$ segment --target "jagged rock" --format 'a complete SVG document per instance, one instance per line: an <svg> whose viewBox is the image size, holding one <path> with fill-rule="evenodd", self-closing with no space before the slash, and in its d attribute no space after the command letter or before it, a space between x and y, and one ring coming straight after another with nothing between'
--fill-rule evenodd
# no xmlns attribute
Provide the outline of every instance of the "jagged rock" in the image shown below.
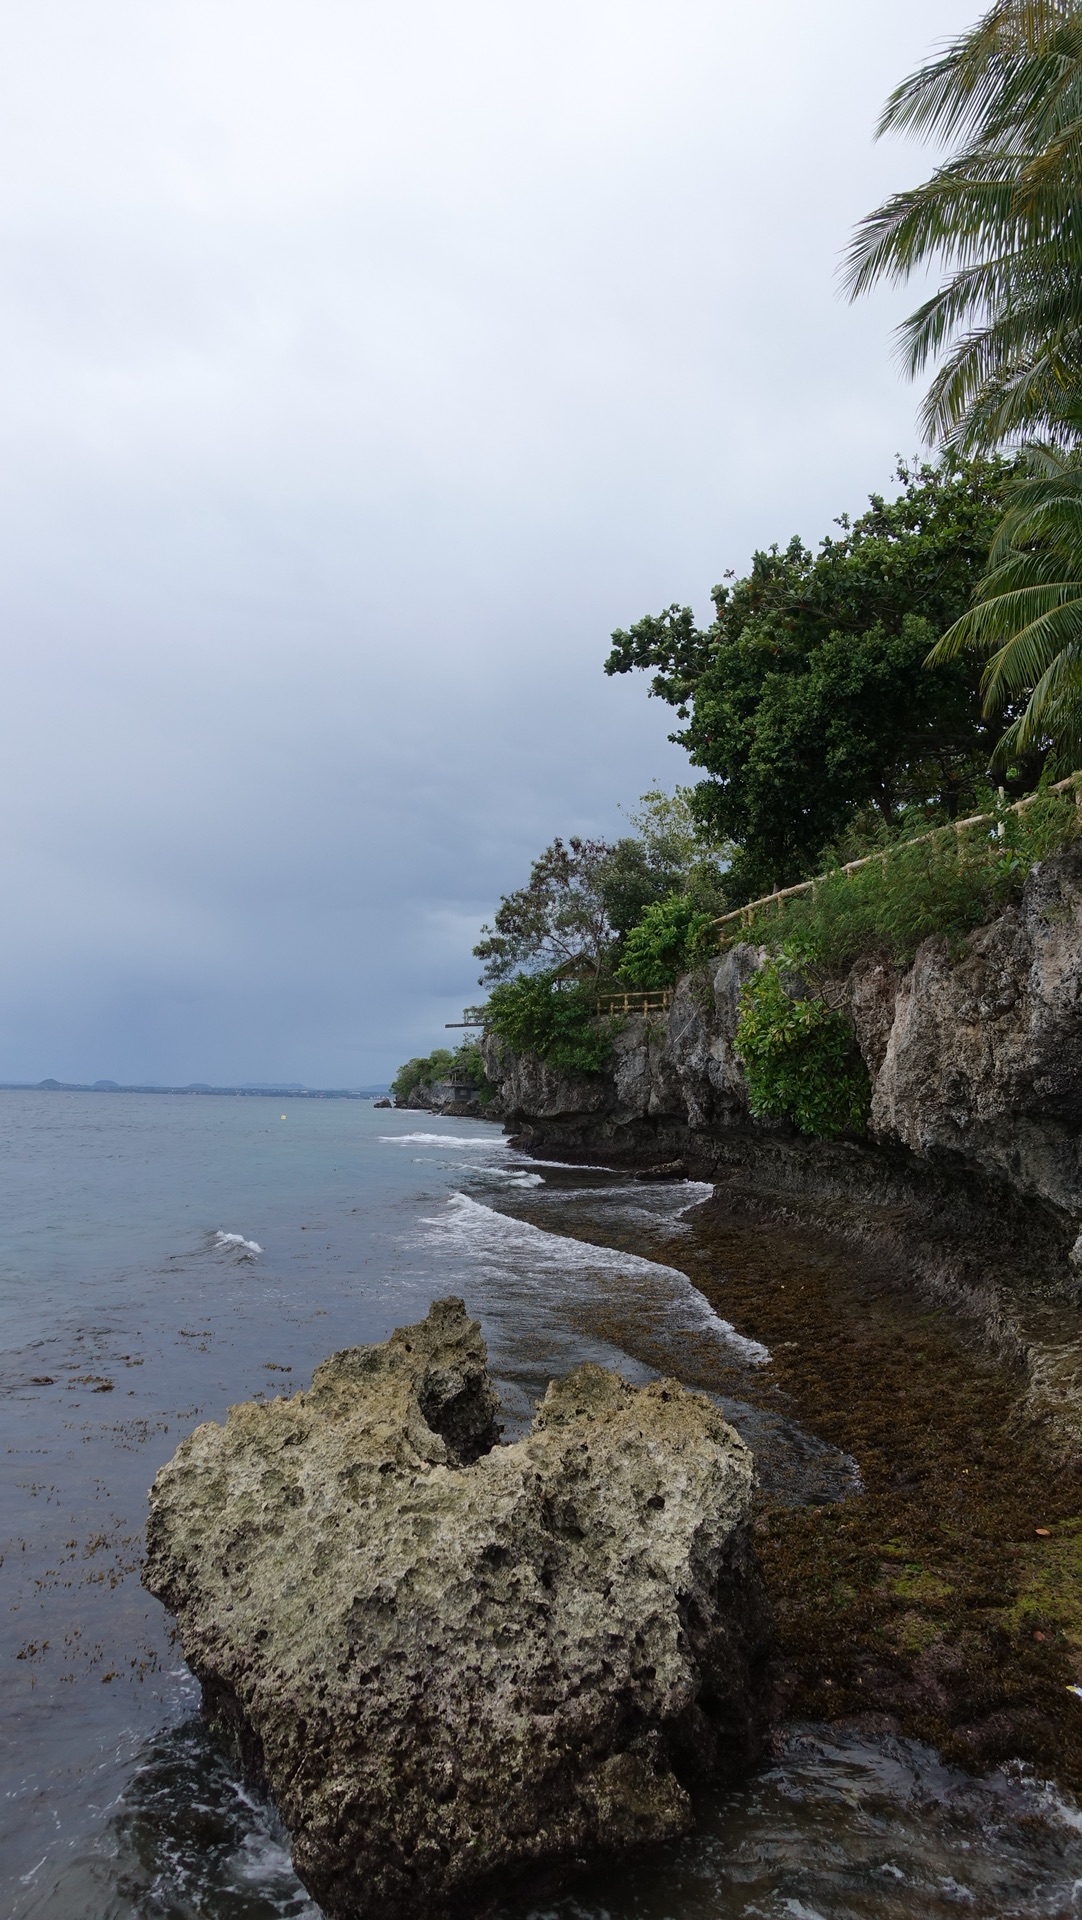
<svg viewBox="0 0 1082 1920"><path fill-rule="evenodd" d="M748 1537L752 1457L710 1401L667 1381L638 1390L590 1364L550 1388L530 1434L512 1447L494 1446L496 1406L478 1326L450 1299L386 1343L336 1354L316 1371L309 1393L231 1408L227 1424L198 1427L155 1479L144 1582L174 1614L208 1712L234 1728L249 1759L265 1775L292 1835L297 1871L332 1920L395 1920L479 1913L518 1885L540 1892L598 1856L681 1834L691 1825L690 1786L737 1775L756 1755L766 1611Z"/></svg>
<svg viewBox="0 0 1082 1920"><path fill-rule="evenodd" d="M1042 1196L1071 1213L1082 1214L1082 846L1077 842L1059 858L1034 865L1026 879L1021 903L969 937L963 957L952 955L945 940L926 941L898 989L889 1037L873 1089L872 1127L882 1139L897 1141L924 1156L953 1155L1006 1178L1020 1192Z"/></svg>
<svg viewBox="0 0 1082 1920"><path fill-rule="evenodd" d="M750 1118L746 1083L733 1047L743 986L763 962L760 950L742 943L721 958L705 978L686 977L677 983L668 1015L630 1016L615 1035L612 1057L603 1072L581 1075L550 1067L533 1055L515 1053L495 1035L485 1035L481 1050L487 1076L499 1091L487 1110L489 1117L547 1123L586 1122L592 1140L600 1144L627 1126L675 1117L690 1127L746 1124Z"/></svg>
<svg viewBox="0 0 1082 1920"><path fill-rule="evenodd" d="M396 1099L396 1108L436 1113L451 1117L486 1118L486 1108L479 1089L462 1082L440 1081L416 1084L405 1097Z"/></svg>

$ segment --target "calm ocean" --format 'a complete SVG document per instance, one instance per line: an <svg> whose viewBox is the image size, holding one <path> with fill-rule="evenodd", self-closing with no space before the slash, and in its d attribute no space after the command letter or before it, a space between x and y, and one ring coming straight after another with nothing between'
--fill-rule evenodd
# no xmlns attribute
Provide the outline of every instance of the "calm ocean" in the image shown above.
<svg viewBox="0 0 1082 1920"><path fill-rule="evenodd" d="M513 1438L550 1377L589 1357L643 1381L659 1366L718 1396L756 1449L764 1485L786 1498L841 1498L857 1484L854 1464L761 1405L763 1348L734 1332L672 1261L686 1215L709 1190L691 1183L648 1188L608 1171L525 1161L494 1126L379 1110L360 1101L0 1092L0 1314L3 1326L3 1542L0 1665L5 1729L0 1911L11 1920L315 1920L272 1810L231 1771L197 1719L197 1690L138 1576L147 1487L186 1431L241 1399L297 1390L334 1348L382 1339L442 1295L460 1293L483 1325ZM743 1789L705 1808L697 1836L544 1910L556 1920L893 1920L893 1916L1082 1914L1082 1819L1072 1805L1022 1773L972 1781L913 1743L861 1730L806 1726L788 1731L773 1765Z"/></svg>

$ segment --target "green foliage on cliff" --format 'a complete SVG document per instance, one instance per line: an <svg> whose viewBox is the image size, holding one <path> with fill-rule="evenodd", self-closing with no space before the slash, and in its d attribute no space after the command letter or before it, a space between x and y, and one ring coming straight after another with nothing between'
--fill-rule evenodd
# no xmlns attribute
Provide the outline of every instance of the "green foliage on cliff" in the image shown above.
<svg viewBox="0 0 1082 1920"><path fill-rule="evenodd" d="M742 995L734 1048L745 1070L751 1108L756 1117L790 1118L802 1132L822 1139L864 1131L869 1103L868 1076L848 1020L818 997L799 997L787 991L781 965L772 959L748 983Z"/></svg>
<svg viewBox="0 0 1082 1920"><path fill-rule="evenodd" d="M402 1066L392 1083L391 1090L396 1100L405 1101L416 1087L428 1088L437 1082L446 1080L452 1073L468 1076L468 1086L476 1090L483 1102L487 1102L495 1090L486 1078L480 1047L477 1042L465 1041L453 1053L445 1048L437 1048L428 1056L413 1058Z"/></svg>
<svg viewBox="0 0 1082 1920"><path fill-rule="evenodd" d="M477 1090L483 1104L487 1103L496 1090L486 1076L480 1043L473 1041L464 1041L455 1051L453 1066L455 1071L468 1076L468 1084Z"/></svg>
<svg viewBox="0 0 1082 1920"><path fill-rule="evenodd" d="M670 986L684 973L716 949L717 941L713 931L715 914L697 910L693 900L686 895L674 894L646 908L638 924L627 934L617 972L620 979L637 989L658 989Z"/></svg>
<svg viewBox="0 0 1082 1920"><path fill-rule="evenodd" d="M839 848L844 859L882 850L883 857L849 875L837 867L811 892L757 913L750 931L735 923L727 930L731 943L743 937L792 952L803 964L838 973L865 953L882 953L901 966L909 965L922 939L939 934L959 949L972 931L1019 897L1030 865L1059 851L1082 831L1082 813L1071 794L1042 793L1020 812L1002 809L996 826L935 834L909 845L899 845L883 829ZM982 796L989 811L996 808L994 795Z"/></svg>
<svg viewBox="0 0 1082 1920"><path fill-rule="evenodd" d="M454 1055L448 1048L435 1049L430 1056L413 1058L402 1066L392 1082L391 1091L396 1099L405 1100L417 1085L429 1086L438 1080L445 1078L454 1063Z"/></svg>
<svg viewBox="0 0 1082 1920"><path fill-rule="evenodd" d="M924 664L931 645L963 614L984 567L1014 467L1003 459L960 462L952 456L940 464L898 468L901 491L893 502L873 495L868 511L810 552L799 539L755 554L749 575L714 589L715 620L701 631L690 608L675 605L614 634L606 672L652 671L651 692L675 708L685 726L674 736L708 776L694 790L694 808L705 832L737 847L725 886L731 905L804 877L821 866L821 853L860 808L871 804L888 823L906 804L949 815L969 810L1009 712L982 715L978 665L962 658L931 670ZM1018 771L1016 793L1034 782L1040 754Z"/></svg>
<svg viewBox="0 0 1082 1920"><path fill-rule="evenodd" d="M577 1073L599 1073L611 1055L614 1024L598 1020L594 995L579 985L560 984L551 973L520 975L494 986L486 1007L485 1029L503 1039L515 1053L533 1054L556 1069Z"/></svg>

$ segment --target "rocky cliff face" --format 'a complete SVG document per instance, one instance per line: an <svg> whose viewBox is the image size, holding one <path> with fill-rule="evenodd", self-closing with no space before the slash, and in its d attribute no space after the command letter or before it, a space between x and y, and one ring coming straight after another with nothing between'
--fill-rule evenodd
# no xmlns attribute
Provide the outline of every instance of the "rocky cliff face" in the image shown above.
<svg viewBox="0 0 1082 1920"><path fill-rule="evenodd" d="M754 1123L733 1046L741 988L764 956L751 946L737 947L717 963L710 977L679 982L669 1016L632 1020L618 1038L610 1068L603 1075L574 1079L516 1057L490 1037L485 1046L486 1073L500 1088L491 1112L502 1115L527 1144L562 1154L607 1152L641 1161L682 1156L733 1204L787 1212L889 1246L912 1277L970 1310L1002 1349L1013 1350L1043 1383L1044 1402L1082 1399L1082 1322L1078 1321L1078 1278L1070 1259L1082 1223L1082 844L1033 868L1019 908L1010 908L968 940L964 955L953 955L944 940L930 938L901 976L875 956L860 961L840 983L872 1084L870 1131L865 1141L818 1143L799 1138L785 1123ZM1082 1238L1074 1252L1074 1267L1082 1269ZM1082 1443L1082 1415L1071 1415Z"/></svg>
<svg viewBox="0 0 1082 1920"><path fill-rule="evenodd" d="M927 940L903 976L880 959L862 960L841 984L873 1086L870 1139L886 1147L901 1146L930 1162L965 1164L1005 1179L1018 1194L1043 1198L1082 1221L1082 845L1032 869L1022 902L973 935L962 958L953 957L942 939ZM611 1067L602 1075L577 1078L552 1072L537 1060L516 1058L490 1036L485 1047L486 1071L499 1086L497 1113L514 1124L560 1123L572 1131L589 1120L591 1136L645 1140L649 1123L677 1124L704 1136L750 1124L745 1081L733 1048L741 989L764 957L758 949L741 945L718 961L709 980L686 978L678 984L669 1016L631 1020L617 1039Z"/></svg>
<svg viewBox="0 0 1082 1920"><path fill-rule="evenodd" d="M1020 909L1009 911L971 938L965 958L953 963L941 942L927 942L896 989L882 1060L874 1081L872 1128L878 1138L898 1141L920 1155L955 1155L1006 1178L1018 1191L1044 1196L1075 1216L1082 1211L1082 852L1076 848L1058 861L1039 864L1029 875Z"/></svg>
<svg viewBox="0 0 1082 1920"><path fill-rule="evenodd" d="M292 1837L296 1869L331 1920L428 1920L479 1913L520 1884L540 1893L588 1860L680 1834L692 1825L690 1786L734 1776L755 1757L762 1712L765 1603L750 1546L751 1455L711 1402L667 1381L634 1391L615 1375L587 1365L550 1388L531 1432L514 1446L498 1446L483 1341L460 1301L448 1300L384 1345L338 1353L317 1370L308 1394L231 1408L227 1424L198 1427L158 1476L152 1492L145 1583L177 1617L181 1641L212 1717L230 1724L271 1787Z"/></svg>
<svg viewBox="0 0 1082 1920"><path fill-rule="evenodd" d="M399 1109L422 1111L454 1117L488 1118L488 1111L479 1091L470 1085L457 1082L441 1081L416 1085L405 1098L396 1099L395 1104Z"/></svg>

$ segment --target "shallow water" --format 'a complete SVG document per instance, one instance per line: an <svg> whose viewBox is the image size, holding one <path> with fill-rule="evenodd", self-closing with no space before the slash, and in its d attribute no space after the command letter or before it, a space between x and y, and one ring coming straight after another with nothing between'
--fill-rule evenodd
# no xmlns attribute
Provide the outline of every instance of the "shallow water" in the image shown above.
<svg viewBox="0 0 1082 1920"><path fill-rule="evenodd" d="M0 1093L0 1309L5 1460L0 1682L8 1740L0 1844L0 1909L16 1920L264 1920L316 1913L289 1868L288 1844L270 1809L237 1778L196 1717L197 1688L170 1643L167 1619L137 1584L146 1487L185 1431L241 1398L295 1390L336 1346L383 1338L442 1294L460 1292L483 1324L512 1439L552 1375L590 1357L640 1382L661 1368L718 1397L754 1447L762 1483L775 1499L837 1500L859 1484L856 1464L795 1424L769 1393L762 1345L735 1332L673 1262L688 1212L709 1190L692 1182L652 1188L607 1171L523 1161L494 1127L380 1111L360 1102L284 1102L253 1099ZM751 1916L1052 1915L1082 1913L1082 1825L1072 1803L1019 1772L979 1782L942 1767L930 1752L871 1724L790 1730L758 1779L706 1807L696 1837L542 1910L564 1920L751 1920Z"/></svg>

